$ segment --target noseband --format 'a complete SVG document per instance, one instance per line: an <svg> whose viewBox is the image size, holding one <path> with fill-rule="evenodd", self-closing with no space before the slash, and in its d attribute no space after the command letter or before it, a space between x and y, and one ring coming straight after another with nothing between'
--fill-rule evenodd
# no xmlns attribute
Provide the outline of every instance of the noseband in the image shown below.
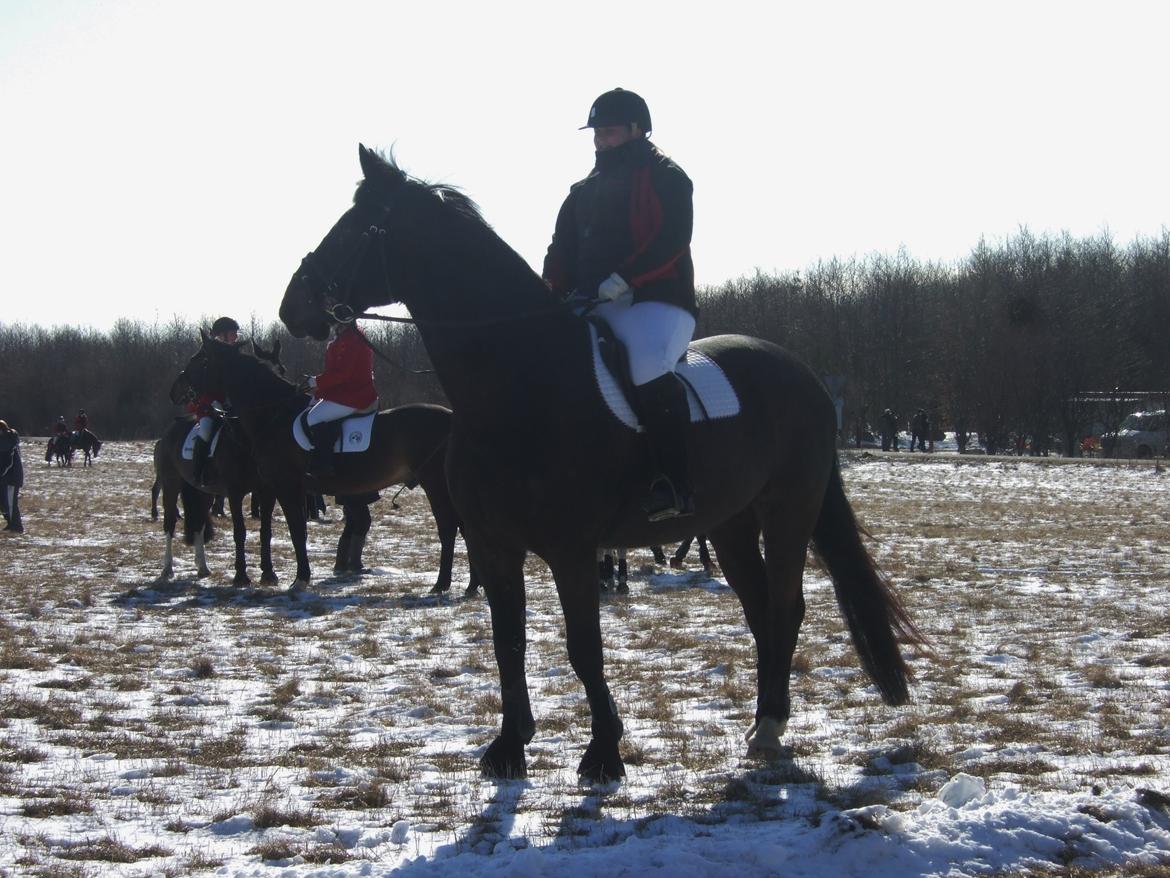
<svg viewBox="0 0 1170 878"><path fill-rule="evenodd" d="M303 258L299 273L301 280L309 290L310 302L320 307L331 320L338 323L351 323L359 314L348 301L354 282L372 244L377 243L376 247L381 265L384 287L390 288L389 271L384 244L387 231L385 223L390 208L383 206L380 219L362 233L349 252L331 273L323 270L315 251L311 251Z"/></svg>

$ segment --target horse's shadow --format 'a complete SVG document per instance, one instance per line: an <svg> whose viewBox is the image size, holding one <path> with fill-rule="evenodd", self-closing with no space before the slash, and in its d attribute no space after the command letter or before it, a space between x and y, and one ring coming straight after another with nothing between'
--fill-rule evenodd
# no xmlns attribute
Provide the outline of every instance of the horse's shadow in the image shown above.
<svg viewBox="0 0 1170 878"><path fill-rule="evenodd" d="M782 759L730 773L718 799L700 807L654 809L653 803L634 802L624 794L623 783L583 785L579 797L561 808L549 843L557 851L615 847L630 838L658 835L670 822L686 824L697 837L728 821L745 822L802 821L808 826L818 826L852 803L874 798L873 778L838 787L830 787L814 772L802 767L790 754ZM530 846L527 837L511 835L518 822L518 805L534 783L530 781L495 781L495 792L469 826L452 842L435 848L434 859L441 860L457 854L476 853L491 856L503 844L518 850ZM395 873L409 876L414 871L434 869L430 857L402 864ZM845 816L840 819L842 831L857 831L857 822ZM630 814L636 808L650 813Z"/></svg>
<svg viewBox="0 0 1170 878"><path fill-rule="evenodd" d="M319 616L356 608L407 611L454 605L473 598L456 589L439 594L407 592L398 594L345 592L330 594L329 590L359 580L359 575L341 574L317 580L310 588L294 591L278 586L238 586L214 583L198 578L178 578L171 580L152 580L117 595L112 603L119 607L183 609L205 609L217 607L256 607L287 615Z"/></svg>

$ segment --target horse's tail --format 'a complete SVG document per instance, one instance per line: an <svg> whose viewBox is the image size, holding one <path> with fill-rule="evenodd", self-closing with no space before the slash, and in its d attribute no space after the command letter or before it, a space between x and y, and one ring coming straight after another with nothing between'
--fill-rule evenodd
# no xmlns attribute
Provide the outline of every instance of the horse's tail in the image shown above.
<svg viewBox="0 0 1170 878"><path fill-rule="evenodd" d="M926 650L926 642L884 575L878 570L861 539L863 531L845 494L838 461L835 459L821 510L813 532L813 543L832 580L838 604L845 618L863 667L880 691L885 702L892 705L907 703L909 699L908 682L912 675L899 649L899 640Z"/></svg>
<svg viewBox="0 0 1170 878"><path fill-rule="evenodd" d="M195 536L202 531L204 544L209 543L213 538L215 533L210 514L210 497L184 481L181 487L180 492L183 508L184 542L188 545L194 545Z"/></svg>

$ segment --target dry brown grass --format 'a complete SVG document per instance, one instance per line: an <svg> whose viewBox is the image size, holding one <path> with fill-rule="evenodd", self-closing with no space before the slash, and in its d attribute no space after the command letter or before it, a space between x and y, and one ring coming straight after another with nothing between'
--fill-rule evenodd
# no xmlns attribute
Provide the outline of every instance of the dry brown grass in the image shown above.
<svg viewBox="0 0 1170 878"><path fill-rule="evenodd" d="M861 673L824 574L806 576L807 613L793 667L788 760L768 768L745 760L742 737L756 710L755 653L731 591L686 586L651 592L635 576L630 598L608 600L601 609L608 678L627 728L622 748L631 776L619 793L583 805L571 773L588 739L588 711L581 685L569 667L557 599L541 561L530 557L528 675L538 732L528 752L532 792L525 801L554 838L570 839L614 815L632 825L667 812L717 824L733 813L773 819L797 796L813 803L800 816L871 803L911 810L957 770L1039 791L1117 784L1169 789L1170 611L1165 609L1164 585L1170 578L1170 521L1148 497L1099 482L1084 496L1053 496L1015 471L954 465L947 488L874 470L845 475L857 509L876 537L873 551L936 648L936 659L913 658L915 703L899 710L882 705ZM446 728L463 729L472 748L493 739L501 707L488 614L482 601L445 603L425 598L437 560L433 528L420 495L404 495L397 513L380 504L369 560L396 570L346 583L323 574L337 525L310 528L319 587L302 602L229 588L230 538L210 546L214 580L195 583L189 551L177 546L178 582L153 585L162 550L158 526L145 515L144 463L109 459L91 473L34 473L24 503L30 538L5 542L7 575L0 599L0 791L20 802L25 821L101 819L112 831L78 850L90 858L170 856L164 875L220 865L216 857L180 847L198 821L248 812L258 826L321 827L362 811L491 838L471 751L442 741ZM98 762L75 777L44 779L60 754L142 761L147 768L129 796L113 797ZM119 847L117 830L146 810L167 826L173 855ZM83 874L63 850L45 846L31 832L16 841L29 875ZM347 852L333 845L272 840L255 849L268 861L342 862ZM84 502L97 523L71 543L32 540L69 527L65 511ZM276 563L286 581L292 562L287 540L277 540ZM1122 874L1080 872L1055 864L1051 875ZM258 784L274 785L260 801L251 796Z"/></svg>

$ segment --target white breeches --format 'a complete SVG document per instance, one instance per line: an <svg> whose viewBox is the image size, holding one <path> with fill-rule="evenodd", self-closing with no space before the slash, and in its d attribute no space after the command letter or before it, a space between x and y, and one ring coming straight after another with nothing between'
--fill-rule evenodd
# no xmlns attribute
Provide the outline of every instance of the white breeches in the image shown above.
<svg viewBox="0 0 1170 878"><path fill-rule="evenodd" d="M688 311L675 305L654 301L648 301L632 304L627 294L615 301L601 303L594 310L612 329L615 335L627 346L633 385L641 386L663 375L673 372L679 360L684 356L695 329L695 319Z"/></svg>
<svg viewBox="0 0 1170 878"><path fill-rule="evenodd" d="M329 400L319 400L308 413L307 422L311 426L326 422L334 421L355 414L366 414L376 409L377 403L370 407L359 409Z"/></svg>
<svg viewBox="0 0 1170 878"><path fill-rule="evenodd" d="M198 435L206 442L210 442L212 436L214 424L216 419L211 416L204 416L199 419L198 426Z"/></svg>

